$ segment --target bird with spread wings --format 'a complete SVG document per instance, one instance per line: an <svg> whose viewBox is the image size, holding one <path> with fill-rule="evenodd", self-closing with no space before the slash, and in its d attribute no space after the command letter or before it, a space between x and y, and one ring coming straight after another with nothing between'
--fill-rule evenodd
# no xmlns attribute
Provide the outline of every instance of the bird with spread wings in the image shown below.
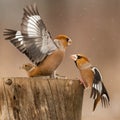
<svg viewBox="0 0 120 120"><path fill-rule="evenodd" d="M24 54L30 59L33 64L30 63L26 64L25 64L21 67L26 70L28 74L29 77L42 76L51 76L55 77L54 74L54 72L61 63L64 57L67 46L71 44L72 41L71 40L68 36L64 35L59 35L54 38L56 39L52 39L52 38L45 25L42 19L41 18L36 5L34 4L35 5L30 5L25 7L21 25L21 30L19 31L9 29L5 29L4 34L6 37L5 39L10 41L20 52Z"/></svg>

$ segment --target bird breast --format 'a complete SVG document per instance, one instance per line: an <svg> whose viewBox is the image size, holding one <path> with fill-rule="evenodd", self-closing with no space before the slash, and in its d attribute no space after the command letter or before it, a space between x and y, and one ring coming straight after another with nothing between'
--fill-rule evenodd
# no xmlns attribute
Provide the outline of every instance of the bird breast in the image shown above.
<svg viewBox="0 0 120 120"><path fill-rule="evenodd" d="M91 69L87 68L89 69L85 69L83 70L82 68L81 73L82 79L86 82L88 87L91 87L93 82L94 76L93 75L93 71L92 73Z"/></svg>
<svg viewBox="0 0 120 120"><path fill-rule="evenodd" d="M56 50L58 51L55 51L51 54L46 57L43 61L44 62L42 62L32 71L31 72L32 76L44 75L43 76L51 75L61 63L63 59L64 55L64 52L60 50Z"/></svg>

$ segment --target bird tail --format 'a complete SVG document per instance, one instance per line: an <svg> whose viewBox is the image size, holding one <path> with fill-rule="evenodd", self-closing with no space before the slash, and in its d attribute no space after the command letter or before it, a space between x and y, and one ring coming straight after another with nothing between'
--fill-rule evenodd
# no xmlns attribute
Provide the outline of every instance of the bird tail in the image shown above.
<svg viewBox="0 0 120 120"><path fill-rule="evenodd" d="M89 97L94 99L93 111L94 111L99 101L101 100L102 105L103 107L107 107L110 103L109 104L110 100L110 99L107 91L103 83L102 82L101 80L99 84L98 82L99 86L100 87L92 87L91 96ZM101 85L100 86L100 84L101 84Z"/></svg>
<svg viewBox="0 0 120 120"><path fill-rule="evenodd" d="M95 100L94 99L93 111L95 111L97 105L100 100L100 99L101 98L99 94Z"/></svg>
<svg viewBox="0 0 120 120"><path fill-rule="evenodd" d="M102 82L102 87L101 100L103 108L104 107L108 107L106 106L110 105L110 99L107 91L103 83Z"/></svg>

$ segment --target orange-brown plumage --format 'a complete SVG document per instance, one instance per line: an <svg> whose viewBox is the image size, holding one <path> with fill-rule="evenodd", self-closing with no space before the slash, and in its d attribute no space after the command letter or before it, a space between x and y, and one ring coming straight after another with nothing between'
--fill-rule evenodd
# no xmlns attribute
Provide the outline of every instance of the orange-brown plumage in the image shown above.
<svg viewBox="0 0 120 120"><path fill-rule="evenodd" d="M88 59L88 58L83 55L79 54L75 54L70 57L74 60L74 61L76 65L80 72L82 78L80 80L82 84L83 84L85 88L90 87L92 90L91 89L91 93L90 97L94 99L93 111L94 111L96 107L100 100L101 100L103 106L105 107L109 105L110 99L106 89L102 81L102 77L99 71L96 67L92 66L92 65Z"/></svg>
<svg viewBox="0 0 120 120"><path fill-rule="evenodd" d="M61 50L57 50L55 51L51 54L44 59L46 60L44 60L39 64L37 65L39 66L34 66L34 67L30 69L32 70L27 71L29 77L42 76L51 76L56 69L61 63L64 57L65 53L65 52ZM25 66L23 69L25 69L26 70Z"/></svg>
<svg viewBox="0 0 120 120"><path fill-rule="evenodd" d="M54 72L61 63L64 57L67 46L71 44L71 40L68 36L64 35L59 35L54 38L56 39L52 39L52 38L40 16L36 5L32 5L30 6L26 6L28 7L24 8L24 12L22 21L21 26L21 30L19 31L8 29L5 30L4 34L6 37L7 35L6 40L10 40L10 41L18 50L24 54L30 59L33 64L24 64L22 68L26 70L28 74L29 77L42 76L40 75L47 76L51 76L55 73Z"/></svg>

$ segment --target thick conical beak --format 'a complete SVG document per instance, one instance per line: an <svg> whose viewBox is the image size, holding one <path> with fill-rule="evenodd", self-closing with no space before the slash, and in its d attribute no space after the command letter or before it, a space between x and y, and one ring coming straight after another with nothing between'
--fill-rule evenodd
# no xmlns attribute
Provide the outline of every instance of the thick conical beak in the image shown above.
<svg viewBox="0 0 120 120"><path fill-rule="evenodd" d="M71 45L72 44L72 40L70 39L69 38L68 45Z"/></svg>
<svg viewBox="0 0 120 120"><path fill-rule="evenodd" d="M78 55L74 54L70 56L71 59L75 61L77 60L77 56Z"/></svg>

